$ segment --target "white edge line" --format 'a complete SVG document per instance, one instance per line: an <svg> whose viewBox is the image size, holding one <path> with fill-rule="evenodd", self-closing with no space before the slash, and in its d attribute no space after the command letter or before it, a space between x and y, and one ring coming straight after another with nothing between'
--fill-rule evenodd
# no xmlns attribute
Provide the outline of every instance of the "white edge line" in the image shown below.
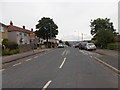
<svg viewBox="0 0 120 90"><path fill-rule="evenodd" d="M65 62L66 58L65 57L62 63L59 68L63 68L62 67Z"/></svg>
<svg viewBox="0 0 120 90"><path fill-rule="evenodd" d="M22 64L21 63L20 61L19 63L12 65L15 66Z"/></svg>
<svg viewBox="0 0 120 90"><path fill-rule="evenodd" d="M35 58L39 57L37 56L33 57Z"/></svg>
<svg viewBox="0 0 120 90"><path fill-rule="evenodd" d="M94 57L95 59L101 63L102 63L115 71L119 73L120 73L120 70L119 70L112 66L104 62L96 57Z"/></svg>
<svg viewBox="0 0 120 90"><path fill-rule="evenodd" d="M42 89L43 90L44 90L49 86L52 81L51 79L50 81L48 81Z"/></svg>
<svg viewBox="0 0 120 90"><path fill-rule="evenodd" d="M29 61L33 59L31 58L24 61Z"/></svg>

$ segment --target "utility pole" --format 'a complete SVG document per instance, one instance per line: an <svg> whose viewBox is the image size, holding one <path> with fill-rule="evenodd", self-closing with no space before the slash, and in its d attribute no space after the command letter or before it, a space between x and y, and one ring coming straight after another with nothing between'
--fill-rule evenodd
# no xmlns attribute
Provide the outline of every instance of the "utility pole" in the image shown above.
<svg viewBox="0 0 120 90"><path fill-rule="evenodd" d="M50 35L51 43L50 47L52 48L52 34L51 27L51 23L50 25Z"/></svg>
<svg viewBox="0 0 120 90"><path fill-rule="evenodd" d="M78 42L79 40L79 29L78 31Z"/></svg>
<svg viewBox="0 0 120 90"><path fill-rule="evenodd" d="M82 42L83 40L83 32L82 34Z"/></svg>

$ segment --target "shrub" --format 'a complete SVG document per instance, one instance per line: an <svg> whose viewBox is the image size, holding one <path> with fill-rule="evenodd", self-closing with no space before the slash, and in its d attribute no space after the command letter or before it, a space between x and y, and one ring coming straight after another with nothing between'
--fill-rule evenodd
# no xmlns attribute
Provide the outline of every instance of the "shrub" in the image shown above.
<svg viewBox="0 0 120 90"><path fill-rule="evenodd" d="M116 43L111 43L107 45L107 49L113 50L117 50L120 49L120 44Z"/></svg>
<svg viewBox="0 0 120 90"><path fill-rule="evenodd" d="M7 55L11 55L9 53L9 49L4 49L2 52L2 56Z"/></svg>
<svg viewBox="0 0 120 90"><path fill-rule="evenodd" d="M9 40L7 39L3 39L2 44L3 45L7 46L9 44Z"/></svg>
<svg viewBox="0 0 120 90"><path fill-rule="evenodd" d="M3 56L8 55L12 55L20 52L20 50L19 49L9 50L11 49L6 49L4 50L3 50L2 54Z"/></svg>
<svg viewBox="0 0 120 90"><path fill-rule="evenodd" d="M12 42L8 44L7 47L8 48L11 50L18 49L18 44Z"/></svg>

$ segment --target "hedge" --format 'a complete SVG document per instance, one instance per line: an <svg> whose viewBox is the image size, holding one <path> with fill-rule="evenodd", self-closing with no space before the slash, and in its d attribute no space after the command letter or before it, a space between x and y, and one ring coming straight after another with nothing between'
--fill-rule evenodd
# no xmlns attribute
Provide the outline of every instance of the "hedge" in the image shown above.
<svg viewBox="0 0 120 90"><path fill-rule="evenodd" d="M114 50L120 50L120 44L118 43L111 43L107 45L107 49Z"/></svg>
<svg viewBox="0 0 120 90"><path fill-rule="evenodd" d="M9 55L11 55L19 53L21 51L19 49L9 50L11 49L6 49L2 51L2 56Z"/></svg>

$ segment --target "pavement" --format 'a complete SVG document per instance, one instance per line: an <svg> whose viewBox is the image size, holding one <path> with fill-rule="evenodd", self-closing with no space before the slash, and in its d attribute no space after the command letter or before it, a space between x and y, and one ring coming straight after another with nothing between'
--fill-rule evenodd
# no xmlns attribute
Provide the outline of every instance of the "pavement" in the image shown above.
<svg viewBox="0 0 120 90"><path fill-rule="evenodd" d="M119 74L110 69L102 64L95 60L94 57L102 57L102 55L100 55L97 53L89 51L81 50L80 50L77 48L71 47L67 47L69 48L60 48L37 54L23 58L5 65L2 70L2 84L3 88L13 88L37 88L34 90L44 90L48 88L55 88L55 90L57 90L57 88L73 88L76 90L75 88L88 88L88 89L91 88L104 88L104 90L108 90L108 88L113 88L112 90L118 90L114 88L119 88L118 87L118 80ZM91 89L94 90L99 90L97 89Z"/></svg>
<svg viewBox="0 0 120 90"><path fill-rule="evenodd" d="M2 64L8 63L14 61L18 60L22 58L28 57L29 56L34 55L38 53L39 53L50 50L51 49L41 49L37 50L38 49L35 50L22 53L20 53L8 56L2 56Z"/></svg>

